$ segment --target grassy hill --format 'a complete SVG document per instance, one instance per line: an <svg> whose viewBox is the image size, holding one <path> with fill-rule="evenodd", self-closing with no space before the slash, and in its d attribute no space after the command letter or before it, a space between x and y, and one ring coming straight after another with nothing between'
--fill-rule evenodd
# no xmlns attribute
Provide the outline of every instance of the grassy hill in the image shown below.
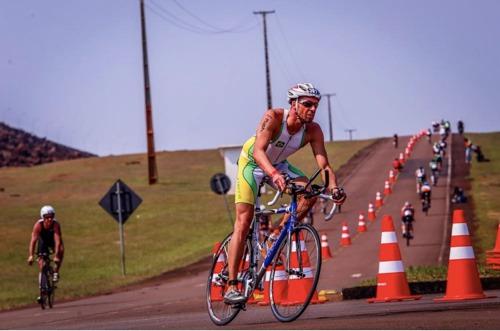
<svg viewBox="0 0 500 331"><path fill-rule="evenodd" d="M61 223L66 253L61 275L59 298L71 298L102 292L118 286L135 282L194 262L208 255L214 243L231 230L222 199L211 192L209 186L209 179L213 174L224 170L223 161L218 150L159 152L157 158L160 183L152 186L147 185L147 160L144 154L82 159L52 163L29 168L0 168L0 218L2 222L2 239L0 243L0 262L3 267L0 276L0 309L32 303L37 295L37 268L25 265L31 231L42 205L51 203L56 209L56 217ZM125 224L125 242L127 277L121 277L118 225L97 203L119 177L143 198L143 203ZM337 169L359 150L371 144L373 140L328 143L327 148L333 166ZM310 150L307 148L295 155L291 161L310 175L316 166Z"/></svg>
<svg viewBox="0 0 500 331"><path fill-rule="evenodd" d="M500 202L499 198L500 192L500 150L498 143L500 140L500 132L492 132L494 133L468 134L464 135L471 139L473 144L479 145L484 154L491 162L477 162L474 155L470 171L471 187L471 192L475 207L475 214L477 219L475 233L475 244L480 250L478 257L481 262L485 262L485 251L493 249L497 235L498 225L500 222Z"/></svg>

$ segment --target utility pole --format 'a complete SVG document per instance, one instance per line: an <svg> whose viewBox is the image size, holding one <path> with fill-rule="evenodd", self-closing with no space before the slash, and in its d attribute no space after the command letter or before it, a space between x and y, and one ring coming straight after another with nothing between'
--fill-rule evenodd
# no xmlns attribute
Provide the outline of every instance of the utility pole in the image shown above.
<svg viewBox="0 0 500 331"><path fill-rule="evenodd" d="M274 9L271 11L254 11L253 13L257 15L262 15L263 21L264 41L265 55L266 75L267 99L267 103L268 109L272 109L271 85L270 80L269 58L268 53L267 29L266 19L266 15L275 13Z"/></svg>
<svg viewBox="0 0 500 331"><path fill-rule="evenodd" d="M145 21L144 0L140 0L141 23L142 37L143 62L144 72L145 107L146 119L147 146L149 185L154 184L158 181L158 176L156 162L156 157L154 145L154 137L153 126L152 109L150 88L148 59Z"/></svg>
<svg viewBox="0 0 500 331"><path fill-rule="evenodd" d="M328 93L326 94L322 94L322 96L326 96L328 100L328 111L329 129L329 134L330 142L333 141L332 122L331 108L330 97L335 96L337 95L334 93Z"/></svg>
<svg viewBox="0 0 500 331"><path fill-rule="evenodd" d="M356 129L347 129L343 131L348 132L349 132L349 138L351 139L348 139L352 141L352 132L356 131Z"/></svg>

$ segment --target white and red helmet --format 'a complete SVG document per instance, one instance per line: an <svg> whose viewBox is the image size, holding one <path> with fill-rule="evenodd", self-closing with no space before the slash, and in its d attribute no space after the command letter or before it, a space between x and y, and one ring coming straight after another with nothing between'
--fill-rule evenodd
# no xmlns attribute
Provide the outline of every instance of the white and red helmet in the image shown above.
<svg viewBox="0 0 500 331"><path fill-rule="evenodd" d="M321 99L321 95L319 90L312 85L314 84L308 83L299 83L288 90L288 100L290 104L292 100L297 99L303 96L308 96L317 98L319 100Z"/></svg>

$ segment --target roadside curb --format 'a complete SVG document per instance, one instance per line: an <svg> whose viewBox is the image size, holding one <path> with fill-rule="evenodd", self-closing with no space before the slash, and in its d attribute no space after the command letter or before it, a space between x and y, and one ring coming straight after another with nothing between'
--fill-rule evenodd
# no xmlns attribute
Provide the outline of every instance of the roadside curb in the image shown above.
<svg viewBox="0 0 500 331"><path fill-rule="evenodd" d="M409 282L409 285L411 294L428 294L445 293L446 289L446 280L440 281ZM361 286L349 288L343 288L341 292L342 294L342 300L350 300L370 298L376 296L376 285L371 286ZM481 278L481 282L483 290L495 290L500 289L500 277L488 277L486 278Z"/></svg>

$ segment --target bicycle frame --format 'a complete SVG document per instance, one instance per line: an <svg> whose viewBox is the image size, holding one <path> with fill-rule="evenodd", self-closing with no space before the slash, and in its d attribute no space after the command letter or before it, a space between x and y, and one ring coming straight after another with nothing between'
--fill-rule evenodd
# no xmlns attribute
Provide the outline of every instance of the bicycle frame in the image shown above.
<svg viewBox="0 0 500 331"><path fill-rule="evenodd" d="M275 209L269 211L273 214L279 214L290 213L290 217L285 223L277 239L268 251L260 268L256 273L254 286L250 282L245 285L244 295L248 297L253 290L258 287L265 275L267 269L271 264L286 237L288 237L289 242L291 242L291 233L296 228L297 220L297 196L292 194L290 205L286 207L282 207ZM261 244L258 239L258 216L261 214L256 210L249 235L252 245L252 251L250 254L250 269L255 273L260 256L260 251L264 248L263 245L265 241ZM256 206L260 205L260 199L258 195ZM286 270L290 270L290 266L286 265ZM301 254L298 254L299 262L301 258ZM288 258L287 258L287 264L290 263ZM286 252L288 257L290 252Z"/></svg>

